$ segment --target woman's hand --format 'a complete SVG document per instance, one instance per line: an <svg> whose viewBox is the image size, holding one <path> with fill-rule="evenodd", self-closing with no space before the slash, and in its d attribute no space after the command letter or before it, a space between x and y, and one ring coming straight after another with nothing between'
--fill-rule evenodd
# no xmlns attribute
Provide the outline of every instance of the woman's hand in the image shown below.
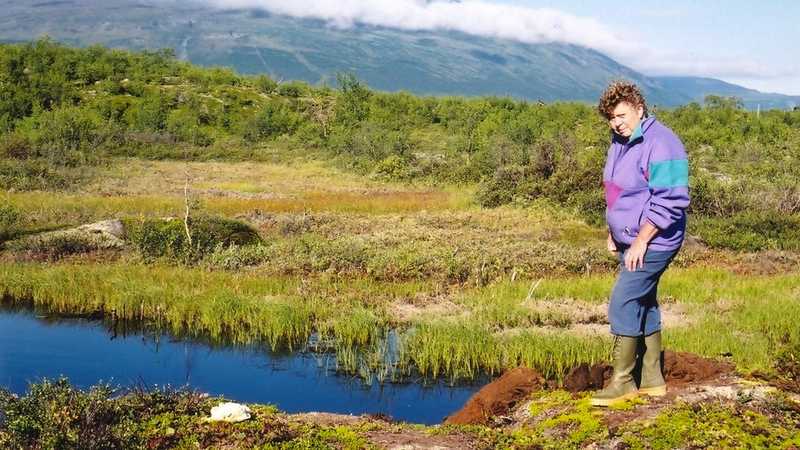
<svg viewBox="0 0 800 450"><path fill-rule="evenodd" d="M638 238L633 242L624 255L624 262L625 266L628 271L634 271L644 266L644 259L647 249L647 242Z"/></svg>
<svg viewBox="0 0 800 450"><path fill-rule="evenodd" d="M644 266L644 262L645 256L649 242L658 234L659 230L658 228L648 221L646 221L642 226L636 238L628 249L624 256L624 262L625 266L628 271L634 271Z"/></svg>
<svg viewBox="0 0 800 450"><path fill-rule="evenodd" d="M610 232L609 231L607 238L607 249L610 253L615 254L618 250L618 249L614 240Z"/></svg>

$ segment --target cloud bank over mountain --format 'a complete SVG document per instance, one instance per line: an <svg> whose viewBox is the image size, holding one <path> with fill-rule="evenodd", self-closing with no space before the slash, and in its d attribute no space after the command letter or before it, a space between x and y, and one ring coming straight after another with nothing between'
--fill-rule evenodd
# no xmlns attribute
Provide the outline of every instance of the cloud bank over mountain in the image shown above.
<svg viewBox="0 0 800 450"><path fill-rule="evenodd" d="M795 75L794 67L768 66L753 59L715 54L710 55L698 54L691 49L681 52L667 51L649 46L645 37L637 36L626 29L618 30L591 17L581 17L551 8L536 8L518 5L494 3L486 0L237 0L194 0L199 3L225 9L258 9L290 17L322 20L335 27L348 28L358 24L407 30L454 31L485 37L513 40L532 44L558 42L579 45L597 50L637 70L654 75L684 75L733 79L766 80Z"/></svg>
<svg viewBox="0 0 800 450"><path fill-rule="evenodd" d="M358 24L362 24L408 30L441 30L456 31L480 36L514 40L526 43L564 42L592 48L614 56L634 54L641 46L626 41L610 29L594 19L575 16L553 9L497 4L479 0L456 1L395 0L229 0L206 0L205 3L221 8L255 8L299 18L310 18L324 20L334 26L345 28Z"/></svg>

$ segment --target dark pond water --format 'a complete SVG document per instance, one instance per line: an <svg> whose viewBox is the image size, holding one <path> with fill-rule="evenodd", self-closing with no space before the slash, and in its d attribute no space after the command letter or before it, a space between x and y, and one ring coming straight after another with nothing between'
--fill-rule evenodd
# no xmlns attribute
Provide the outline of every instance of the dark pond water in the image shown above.
<svg viewBox="0 0 800 450"><path fill-rule="evenodd" d="M215 396L222 396L240 402L273 404L288 412L320 411L350 414L383 413L399 420L427 424L438 423L447 415L459 409L480 386L450 386L446 384L390 383L366 385L362 380L335 373L335 358L330 355L308 353L276 354L260 346L238 347L218 347L197 341L176 339L168 335L139 331L123 335L109 331L104 323L97 320L45 317L26 310L0 309L0 386L23 395L29 383L44 378L68 377L73 385L85 388L102 381L121 386L139 385L180 387L186 385Z"/></svg>

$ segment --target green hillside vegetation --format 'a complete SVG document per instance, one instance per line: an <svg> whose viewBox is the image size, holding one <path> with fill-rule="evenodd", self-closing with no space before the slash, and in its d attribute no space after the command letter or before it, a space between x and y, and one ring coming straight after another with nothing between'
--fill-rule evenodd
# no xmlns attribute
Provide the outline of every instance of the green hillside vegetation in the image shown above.
<svg viewBox="0 0 800 450"><path fill-rule="evenodd" d="M334 83L338 72L351 71L371 87L383 91L407 91L420 95L497 95L544 102L567 100L594 103L610 80L621 77L637 82L653 105L673 107L695 101L702 102L706 95L738 96L747 109L791 109L800 104L800 97L758 91L708 78L651 76L637 71L592 48L560 42L529 43L445 30L408 30L357 23L346 25L329 21L270 13L253 5L236 7L205 2L164 2L146 3L136 0L73 0L18 2L8 0L2 3L5 20L0 21L0 42L26 42L46 35L73 46L83 47L97 44L137 51L146 49L173 48L180 59L204 66L227 66L243 74L268 74L277 80L301 80L311 83Z"/></svg>
<svg viewBox="0 0 800 450"><path fill-rule="evenodd" d="M390 94L373 91L350 75L340 75L336 87L317 87L298 82L278 83L265 76L242 76L222 68L205 69L176 60L170 51L132 53L95 46L85 49L68 48L45 39L32 43L0 46L1 137L0 187L19 190L72 189L88 181L92 170L114 156L133 156L147 159L284 161L297 158L330 160L342 168L381 179L424 183L478 185L474 200L487 208L509 203L524 205L541 198L578 211L593 224L602 223L603 203L599 178L609 137L607 128L591 106L575 103L535 104L500 98L419 97L403 93ZM692 232L710 246L744 250L799 249L800 191L797 181L800 155L800 112L769 111L758 114L742 110L740 103L719 97L708 97L704 105L692 104L672 110L658 110L656 116L679 134L688 148L692 165Z"/></svg>

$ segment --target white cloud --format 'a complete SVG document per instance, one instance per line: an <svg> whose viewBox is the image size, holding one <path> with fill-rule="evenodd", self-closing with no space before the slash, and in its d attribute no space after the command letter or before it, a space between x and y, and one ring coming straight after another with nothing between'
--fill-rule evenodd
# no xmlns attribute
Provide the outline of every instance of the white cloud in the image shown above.
<svg viewBox="0 0 800 450"><path fill-rule="evenodd" d="M322 19L338 27L347 27L356 23L410 30L452 30L481 36L515 40L527 43L560 42L570 43L597 49L610 54L634 52L639 46L626 41L612 30L593 19L575 16L553 9L545 8L537 9L523 6L496 4L480 0L468 0L461 2L437 0L430 1L414 0L207 0L210 4L223 8L257 8L294 17Z"/></svg>
<svg viewBox="0 0 800 450"><path fill-rule="evenodd" d="M646 40L627 29L617 30L591 18L577 16L549 8L535 8L518 5L493 3L486 0L449 1L445 0L197 0L221 8L254 8L289 16L324 20L334 26L346 28L358 23L407 30L452 30L480 36L514 40L526 43L563 42L592 48L610 56L621 63L650 75L681 75L756 79L770 77L788 76L787 71L774 71L755 61L744 58L708 57L690 52L671 53L646 46Z"/></svg>
<svg viewBox="0 0 800 450"><path fill-rule="evenodd" d="M637 59L635 67L651 75L676 75L699 76L752 78L771 78L787 76L796 74L798 70L787 67L780 68L772 66L767 66L751 58L745 57L729 57L711 56L692 52L674 53L651 50L646 50Z"/></svg>

